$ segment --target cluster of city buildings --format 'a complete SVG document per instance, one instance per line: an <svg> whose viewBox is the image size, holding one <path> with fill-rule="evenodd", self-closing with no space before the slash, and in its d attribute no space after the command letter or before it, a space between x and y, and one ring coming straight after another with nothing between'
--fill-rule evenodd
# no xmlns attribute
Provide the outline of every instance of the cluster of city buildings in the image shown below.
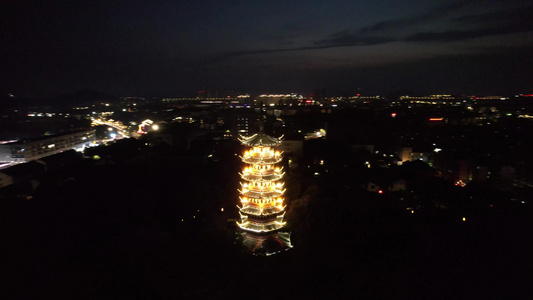
<svg viewBox="0 0 533 300"><path fill-rule="evenodd" d="M92 123L92 129L19 139L11 139L0 144L0 163L4 168L23 163L38 162L44 158L73 149L80 151L100 140L112 141L116 139L132 137L145 140L148 146L166 145L175 148L190 149L194 141L239 141L251 149L242 158L248 169L241 175L245 185L241 190L241 216L240 225L248 234L245 238L247 245L261 245L265 236L273 237L283 223L283 196L278 184L283 184L276 172L276 151L283 153L289 168L306 167L316 178L328 172L331 146L345 147L349 156L367 157L363 160L366 166L386 168L420 160L437 169L443 177L449 178L461 186L473 181L483 181L497 176L505 182L517 178L524 158L519 155L512 156L513 161L484 149L480 151L472 140L480 133L511 140L509 130L514 123L531 122L533 95L526 95L481 97L477 96L430 95L424 96L402 96L391 99L381 96L356 95L351 97L307 97L296 93L251 95L247 94L211 94L204 92L193 98L165 98L151 99L136 97L125 97L117 100L76 106L67 111L40 110L34 107L25 111L19 109L18 113L27 119L64 118L86 119ZM368 191L401 190L404 185L399 181L386 187L383 183L369 181ZM261 125L258 116L262 111L267 121L269 135L257 141L257 130ZM0 187L11 185L18 176L0 170ZM492 141L479 139L479 144L492 146ZM256 234L260 227L268 229L269 234ZM511 147L520 147L516 136ZM284 135L283 143L273 136ZM528 184L527 178L520 182Z"/></svg>
<svg viewBox="0 0 533 300"><path fill-rule="evenodd" d="M22 182L36 182L35 179L47 169L48 160L46 158L72 151L83 152L84 148L95 146L95 129L84 130L40 137L32 139L17 140L0 142L0 188L10 186ZM72 158L72 154L62 156L61 160L70 161Z"/></svg>
<svg viewBox="0 0 533 300"><path fill-rule="evenodd" d="M56 154L73 149L81 152L87 147L94 146L95 138L95 130L93 129L71 132L70 132L48 136L39 137L32 139L26 139L0 142L0 164L13 164L30 162L44 157Z"/></svg>

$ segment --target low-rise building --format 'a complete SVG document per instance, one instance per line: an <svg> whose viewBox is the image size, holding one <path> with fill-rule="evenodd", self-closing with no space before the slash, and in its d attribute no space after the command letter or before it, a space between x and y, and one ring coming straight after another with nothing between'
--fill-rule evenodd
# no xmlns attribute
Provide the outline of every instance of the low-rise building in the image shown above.
<svg viewBox="0 0 533 300"><path fill-rule="evenodd" d="M0 162L22 163L31 161L72 149L82 148L91 145L95 140L95 129L87 130L55 135L51 136L46 136L34 139L24 140L20 140L8 143L0 144Z"/></svg>

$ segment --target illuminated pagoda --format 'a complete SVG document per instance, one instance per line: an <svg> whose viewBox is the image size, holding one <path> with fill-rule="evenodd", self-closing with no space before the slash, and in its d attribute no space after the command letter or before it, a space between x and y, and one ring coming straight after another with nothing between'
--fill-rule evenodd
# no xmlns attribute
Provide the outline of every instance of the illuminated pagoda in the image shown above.
<svg viewBox="0 0 533 300"><path fill-rule="evenodd" d="M265 134L262 129L252 136L240 138L241 143L249 148L241 158L246 165L240 174L242 179L240 193L241 206L239 210L241 221L236 223L240 228L244 246L253 254L264 255L270 255L291 248L290 239L290 233L281 231L285 225L284 218L286 205L284 205L284 184L281 180L284 174L283 169L277 165L282 161L282 153L273 148L281 144L282 137L276 138Z"/></svg>

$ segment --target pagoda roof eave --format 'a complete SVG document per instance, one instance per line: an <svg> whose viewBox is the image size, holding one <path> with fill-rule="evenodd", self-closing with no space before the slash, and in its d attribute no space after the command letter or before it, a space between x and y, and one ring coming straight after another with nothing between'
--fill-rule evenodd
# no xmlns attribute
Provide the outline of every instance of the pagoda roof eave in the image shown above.
<svg viewBox="0 0 533 300"><path fill-rule="evenodd" d="M240 136L239 141L243 144L247 146L254 147L268 147L280 145L282 140L283 136L279 137L280 138L273 137L262 132L260 132L248 137Z"/></svg>

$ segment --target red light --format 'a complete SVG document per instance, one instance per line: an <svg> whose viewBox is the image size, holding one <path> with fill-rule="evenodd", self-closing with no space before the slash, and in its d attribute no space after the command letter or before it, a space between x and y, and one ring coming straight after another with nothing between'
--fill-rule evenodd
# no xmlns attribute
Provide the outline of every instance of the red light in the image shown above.
<svg viewBox="0 0 533 300"><path fill-rule="evenodd" d="M383 191L382 190L378 190L378 194L383 194Z"/></svg>
<svg viewBox="0 0 533 300"><path fill-rule="evenodd" d="M443 121L443 118L430 118L429 121Z"/></svg>
<svg viewBox="0 0 533 300"><path fill-rule="evenodd" d="M397 114L395 113L391 113L391 117L394 117L392 118L396 117Z"/></svg>
<svg viewBox="0 0 533 300"><path fill-rule="evenodd" d="M309 100L306 100L306 103L311 103L313 101Z"/></svg>

